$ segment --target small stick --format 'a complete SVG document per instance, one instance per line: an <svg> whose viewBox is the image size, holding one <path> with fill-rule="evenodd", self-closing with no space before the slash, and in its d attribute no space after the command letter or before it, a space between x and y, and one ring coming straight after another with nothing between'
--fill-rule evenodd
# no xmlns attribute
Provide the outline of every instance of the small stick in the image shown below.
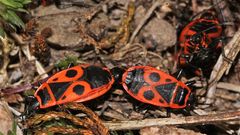
<svg viewBox="0 0 240 135"><path fill-rule="evenodd" d="M221 78L226 71L231 67L232 63L227 62L229 61L224 60L223 56L220 56L212 71L209 82L210 82L209 89L207 95L208 99L209 99L213 98L216 90L216 84ZM231 40L226 46L225 49L226 47L225 53L227 58L231 59L233 62L240 50L240 29L235 33L234 37ZM212 102L210 100L206 100L206 103L209 104Z"/></svg>
<svg viewBox="0 0 240 135"><path fill-rule="evenodd" d="M21 37L16 33L10 33L10 34L15 40L18 44L23 45L27 44L27 43L23 41Z"/></svg>
<svg viewBox="0 0 240 135"><path fill-rule="evenodd" d="M194 124L199 125L211 123L217 123L227 121L232 121L239 120L240 118L240 111L236 111L234 112L230 112L215 114L206 115L196 116L191 116L175 118L164 118L152 119L138 120L128 121L110 122L105 122L104 125L110 129L108 130L127 130L140 129L146 127L157 126L161 126L180 125L190 125Z"/></svg>
<svg viewBox="0 0 240 135"><path fill-rule="evenodd" d="M221 82L217 83L217 88L219 88L226 89L231 91L240 93L240 85L229 83L224 82Z"/></svg>
<svg viewBox="0 0 240 135"><path fill-rule="evenodd" d="M8 80L8 77L7 68L10 62L9 53L10 55L11 48L10 50L10 45L9 40L7 36L3 37L0 37L0 43L2 47L1 48L2 51L0 52L2 52L1 57L2 55L3 59L1 63L2 64L0 68L0 76L2 77L1 82L0 87L2 87L1 85L4 84L6 84Z"/></svg>
<svg viewBox="0 0 240 135"><path fill-rule="evenodd" d="M21 48L22 52L26 55L27 59L30 61L34 60L35 61L35 65L37 69L38 74L41 75L42 79L43 79L48 77L48 73L47 75L46 72L44 68L38 60L36 60L35 56L32 56L30 52L29 47L28 45L22 45Z"/></svg>
<svg viewBox="0 0 240 135"><path fill-rule="evenodd" d="M235 92L240 93L240 85L226 82L219 82L216 84L216 88L218 88L226 90ZM205 87L208 85L205 83L198 83L200 82L196 83L195 82L194 86L201 87Z"/></svg>
<svg viewBox="0 0 240 135"><path fill-rule="evenodd" d="M209 80L210 84L207 94L207 98L206 102L207 104L211 104L212 102L212 100L211 100L214 96L216 89L216 85L217 81L219 81L224 73L228 74L228 72L232 64L224 60L222 56L220 56L217 62L214 67ZM233 61L235 61L234 60L240 49L240 39L239 41L240 35L240 28L235 34L231 41L224 47L224 51L225 55ZM215 5L219 3L219 7L219 12L221 12L223 21L230 21L230 23L233 19L230 9L227 6L226 2L224 0L222 3L221 1L217 0L213 0L214 5ZM227 36L232 36L235 31L236 30L232 27L234 26L228 26L225 31L228 30ZM227 17L227 20L225 20L225 17Z"/></svg>
<svg viewBox="0 0 240 135"><path fill-rule="evenodd" d="M63 126L49 126L51 127L47 127L43 129L37 130L35 133L35 135L46 135L44 134L48 135L49 133L54 134L58 133L65 134L74 134L89 135L93 135L92 131L85 129L78 129L73 127Z"/></svg>

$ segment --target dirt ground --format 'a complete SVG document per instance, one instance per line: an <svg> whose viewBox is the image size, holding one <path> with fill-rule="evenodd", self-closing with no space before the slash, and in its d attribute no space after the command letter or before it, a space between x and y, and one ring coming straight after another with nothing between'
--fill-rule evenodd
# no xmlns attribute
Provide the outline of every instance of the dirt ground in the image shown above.
<svg viewBox="0 0 240 135"><path fill-rule="evenodd" d="M182 135L186 134L193 135L207 134L226 135L240 135L240 63L238 53L240 49L240 33L239 29L240 17L240 6L238 0L135 0L124 0L120 1L114 0L47 0L46 3L39 4L35 1L26 7L29 13L19 14L26 26L25 30L18 30L14 33L9 32L7 40L1 40L0 45L0 123L0 132L10 135L10 130L14 135L29 134L45 135L50 134L81 134L88 135L93 134L102 135L106 134L117 135L133 135L137 134L144 135ZM109 69L116 67L127 69L134 66L151 66L166 73L166 76L171 76L184 83L195 80L195 82L191 87L191 92L194 96L195 101L191 106L184 109L171 109L142 102L130 96L123 87L115 84L103 95L86 102L80 103L72 102L43 109L31 108L34 93L47 79L56 73L73 66L83 64L95 65ZM193 40L189 31L183 31L186 27L191 28L190 23L199 21L203 14L209 12L214 13L206 18L219 23L215 26L220 32L215 31L205 23L194 24L194 28L200 29L196 36L203 34L202 40L207 46L209 53L203 54L197 51L188 53L182 50ZM186 66L178 65L182 56L187 59L193 59L186 62ZM181 35L191 40L182 42ZM219 35L216 37L210 34L215 32ZM208 27L208 30L201 28ZM213 52L209 51L213 47ZM170 116L166 114L170 111Z"/></svg>

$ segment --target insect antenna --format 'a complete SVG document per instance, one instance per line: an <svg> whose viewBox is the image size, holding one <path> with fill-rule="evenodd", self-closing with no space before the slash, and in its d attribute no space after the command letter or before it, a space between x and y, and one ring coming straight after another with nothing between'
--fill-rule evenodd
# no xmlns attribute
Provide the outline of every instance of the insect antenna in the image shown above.
<svg viewBox="0 0 240 135"><path fill-rule="evenodd" d="M196 82L196 80L191 80L193 81L189 81L185 83L186 85L190 87L194 85Z"/></svg>
<svg viewBox="0 0 240 135"><path fill-rule="evenodd" d="M174 73L171 75L173 76L178 80L179 80L183 73L183 69L182 68L178 70Z"/></svg>
<svg viewBox="0 0 240 135"><path fill-rule="evenodd" d="M171 117L171 115L172 109L170 108L166 108L166 116L167 118Z"/></svg>

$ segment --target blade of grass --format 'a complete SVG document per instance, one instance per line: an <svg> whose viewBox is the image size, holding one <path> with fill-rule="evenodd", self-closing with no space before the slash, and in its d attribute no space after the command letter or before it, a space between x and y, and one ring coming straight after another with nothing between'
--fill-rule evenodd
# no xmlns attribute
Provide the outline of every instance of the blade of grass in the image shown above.
<svg viewBox="0 0 240 135"><path fill-rule="evenodd" d="M19 2L12 0L0 0L0 4L1 3L7 6L15 8L22 8L23 6L24 5Z"/></svg>

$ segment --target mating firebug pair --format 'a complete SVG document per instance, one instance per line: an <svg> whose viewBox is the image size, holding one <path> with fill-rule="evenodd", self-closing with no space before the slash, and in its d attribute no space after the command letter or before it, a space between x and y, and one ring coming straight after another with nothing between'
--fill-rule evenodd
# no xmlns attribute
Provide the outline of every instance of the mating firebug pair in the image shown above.
<svg viewBox="0 0 240 135"><path fill-rule="evenodd" d="M180 68L186 68L191 70L197 75L208 74L209 69L212 69L209 67L213 66L214 62L221 52L222 45L219 41L222 31L222 27L220 23L212 10L208 10L203 13L200 17L192 21L184 27L184 28L181 33L179 38L180 46L180 51L178 55L178 64Z"/></svg>

